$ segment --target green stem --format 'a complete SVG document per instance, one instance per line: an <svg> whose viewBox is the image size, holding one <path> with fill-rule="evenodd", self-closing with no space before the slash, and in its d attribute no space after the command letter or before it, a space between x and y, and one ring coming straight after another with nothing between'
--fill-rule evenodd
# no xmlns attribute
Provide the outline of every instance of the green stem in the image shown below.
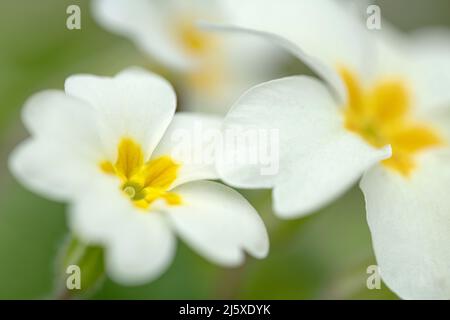
<svg viewBox="0 0 450 320"><path fill-rule="evenodd" d="M88 244L82 242L72 235L66 245L62 247L58 266L56 283L57 285L56 298L65 300L81 296L85 296L91 294L99 285L104 276L104 253L101 247ZM80 288L69 289L67 282L70 277L77 277L76 280L80 284ZM75 265L77 268L68 268Z"/></svg>

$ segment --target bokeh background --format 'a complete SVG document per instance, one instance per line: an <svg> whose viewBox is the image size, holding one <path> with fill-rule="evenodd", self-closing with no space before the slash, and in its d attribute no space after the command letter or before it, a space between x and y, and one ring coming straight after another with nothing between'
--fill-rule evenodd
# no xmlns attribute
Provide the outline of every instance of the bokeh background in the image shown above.
<svg viewBox="0 0 450 320"><path fill-rule="evenodd" d="M7 170L7 157L16 144L27 136L20 119L20 110L27 97L37 91L50 88L62 89L65 77L75 73L87 73L111 75L130 65L141 65L164 74L176 82L162 67L155 65L127 40L104 31L91 18L89 1L65 0L0 0L0 299L40 299L52 297L55 257L67 234L65 206L36 196L19 185ZM107 279L91 299L212 299L233 298L256 299L397 299L383 283L381 291L366 289L366 268L375 263L368 227L365 218L363 198L359 188L355 187L342 198L315 214L301 220L279 221L271 212L270 191L241 191L261 213L269 229L272 248L267 259L260 261L249 258L244 266L234 269L223 269L209 263L179 241L176 258L167 272L157 280L144 286L123 287ZM450 26L450 0L380 0L375 3L380 5L384 19L407 31L426 26L443 25ZM71 4L80 5L82 13L82 30L71 30L66 29L66 7ZM289 75L303 71L301 64L287 60L279 75Z"/></svg>

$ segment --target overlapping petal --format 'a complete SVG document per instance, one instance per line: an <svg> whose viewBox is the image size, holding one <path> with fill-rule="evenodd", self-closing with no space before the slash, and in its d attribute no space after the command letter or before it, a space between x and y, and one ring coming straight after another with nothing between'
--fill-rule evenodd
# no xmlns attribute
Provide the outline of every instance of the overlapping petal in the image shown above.
<svg viewBox="0 0 450 320"><path fill-rule="evenodd" d="M417 105L421 110L422 113L426 113L441 110L450 110L450 29L443 29L430 28L416 31L411 37L410 42L409 51L412 57L411 77L414 84L415 93L418 101Z"/></svg>
<svg viewBox="0 0 450 320"><path fill-rule="evenodd" d="M282 217L293 217L308 213L332 200L346 190L366 170L377 162L390 156L390 148L375 149L357 136L349 132L344 128L338 106L326 86L319 81L308 77L292 77L265 83L251 89L240 98L226 117L224 129L238 136L249 130L279 130L279 158L272 159L278 162L279 172L269 175L262 174L263 162L231 162L224 158L219 159L218 170L222 178L231 185L249 188L267 188L274 187L274 204L276 212ZM258 150L245 144L225 144L224 155L231 155L249 151L258 152Z"/></svg>
<svg viewBox="0 0 450 320"><path fill-rule="evenodd" d="M381 274L388 286L401 297L407 299L450 299L450 293L450 222L450 202L448 194L450 187L450 178L449 155L438 154L433 152L423 157L421 166L410 179L405 179L401 176L393 173L382 167L377 167L366 173L361 183L361 187L364 193L366 201L367 218L372 235L372 240Z"/></svg>
<svg viewBox="0 0 450 320"><path fill-rule="evenodd" d="M217 179L218 177L215 166L218 143L220 142L221 134L222 118L214 116L191 113L177 113L174 117L169 127L153 153L151 158L157 158L160 156L169 155L177 163L182 164L177 177L171 187L172 188L187 182L208 179Z"/></svg>
<svg viewBox="0 0 450 320"><path fill-rule="evenodd" d="M116 158L117 146L123 137L129 137L140 142L147 157L152 153L171 121L176 107L176 97L172 86L164 79L157 75L138 68L129 68L112 78L89 75L77 75L69 77L66 81L65 88L67 94L81 99L90 105L101 114L101 119L99 126L103 141L108 143L107 147L109 152L108 159L112 161Z"/></svg>
<svg viewBox="0 0 450 320"><path fill-rule="evenodd" d="M237 2L232 0L222 0L221 2L225 9L227 18L226 22L221 24L215 23L205 23L204 26L214 29L244 32L264 37L284 47L299 58L321 77L331 85L341 102L345 102L346 94L344 86L336 71L339 66L344 65L354 70L359 74L366 75L366 70L371 67L367 63L367 57L373 53L366 44L365 32L359 20L334 1L324 0L308 0L304 1L286 0L281 6L278 1L270 0L246 0Z"/></svg>
<svg viewBox="0 0 450 320"><path fill-rule="evenodd" d="M198 252L212 261L225 266L236 266L242 263L245 257L244 252L248 252L255 257L263 258L267 255L269 247L269 240L263 222L254 208L238 193L230 188L216 182L204 181L198 181L185 184L173 189L183 197L183 205L167 209L170 219L180 236Z"/></svg>
<svg viewBox="0 0 450 320"><path fill-rule="evenodd" d="M94 15L101 25L111 31L130 38L141 48L148 54L165 63L178 69L188 69L193 67L193 60L180 50L179 45L170 32L171 28L170 23L170 1L159 1L137 0L133 1L121 0L96 0L92 2Z"/></svg>
<svg viewBox="0 0 450 320"><path fill-rule="evenodd" d="M141 284L156 278L167 268L171 261L175 252L175 238L167 223L161 213L156 212L148 213L134 206L120 190L118 183L108 176L93 180L91 184L85 187L84 194L77 198L72 204L69 219L71 230L85 242L106 246L106 265L108 273L114 280L126 284Z"/></svg>
<svg viewBox="0 0 450 320"><path fill-rule="evenodd" d="M33 96L26 102L22 115L23 120L32 137L19 145L10 158L9 164L12 172L22 183L36 192L56 200L65 200L76 192L92 175L96 168L97 161L103 156L104 148L98 132L98 114L89 105L78 99L70 97L59 91L44 91Z"/></svg>

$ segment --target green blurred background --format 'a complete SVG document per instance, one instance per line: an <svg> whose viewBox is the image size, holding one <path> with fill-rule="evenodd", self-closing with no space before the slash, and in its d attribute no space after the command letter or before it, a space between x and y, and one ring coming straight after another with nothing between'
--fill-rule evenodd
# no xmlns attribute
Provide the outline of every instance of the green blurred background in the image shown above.
<svg viewBox="0 0 450 320"><path fill-rule="evenodd" d="M10 175L7 168L8 155L15 145L27 136L20 120L20 110L25 99L36 91L51 88L62 89L65 77L75 73L87 73L111 75L130 65L152 66L148 59L127 40L111 34L99 28L90 16L89 1L63 0L0 0L0 247L0 299L39 299L52 297L55 257L67 234L64 205L50 202L31 193L19 185ZM301 220L278 221L271 212L270 192L264 191L242 192L261 212L269 229L271 241L271 251L267 259L260 261L249 258L245 265L236 269L223 269L209 263L179 241L176 258L167 272L159 279L147 285L135 287L123 287L107 279L99 290L90 298L99 299L207 299L234 298L257 299L397 299L383 283L381 290L367 290L366 285L366 268L375 263L369 232L365 218L363 196L356 186L343 197L317 213ZM381 6L383 17L406 31L429 25L450 25L450 0L386 0L375 2ZM66 30L66 7L71 4L80 5L82 13L82 30ZM297 72L300 66L287 63L283 73L290 74Z"/></svg>

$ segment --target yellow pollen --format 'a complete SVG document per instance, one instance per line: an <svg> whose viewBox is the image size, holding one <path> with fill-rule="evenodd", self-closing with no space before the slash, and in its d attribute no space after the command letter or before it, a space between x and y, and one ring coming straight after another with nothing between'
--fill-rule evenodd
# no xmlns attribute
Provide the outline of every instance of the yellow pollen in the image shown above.
<svg viewBox="0 0 450 320"><path fill-rule="evenodd" d="M163 199L168 205L177 205L181 204L181 198L179 195L169 191L171 186L175 180L180 166L176 163L168 156L162 156L144 163L144 156L141 147L130 138L124 138L119 142L117 159L114 164L109 161L104 161L100 163L100 168L104 173L117 176L122 181L121 189L124 193L133 203L136 206L143 209L147 209L155 200Z"/></svg>
<svg viewBox="0 0 450 320"><path fill-rule="evenodd" d="M346 86L348 95L348 102L344 109L345 127L358 134L374 147L382 147L390 144L392 148L392 157L382 162L386 167L394 170L404 176L409 176L417 166L415 157L419 153L429 148L438 147L444 143L437 131L425 123L416 121L412 116L411 108L410 93L406 84L402 79L393 78L381 80L368 90L364 88L355 74L344 68L340 68L340 74Z"/></svg>

